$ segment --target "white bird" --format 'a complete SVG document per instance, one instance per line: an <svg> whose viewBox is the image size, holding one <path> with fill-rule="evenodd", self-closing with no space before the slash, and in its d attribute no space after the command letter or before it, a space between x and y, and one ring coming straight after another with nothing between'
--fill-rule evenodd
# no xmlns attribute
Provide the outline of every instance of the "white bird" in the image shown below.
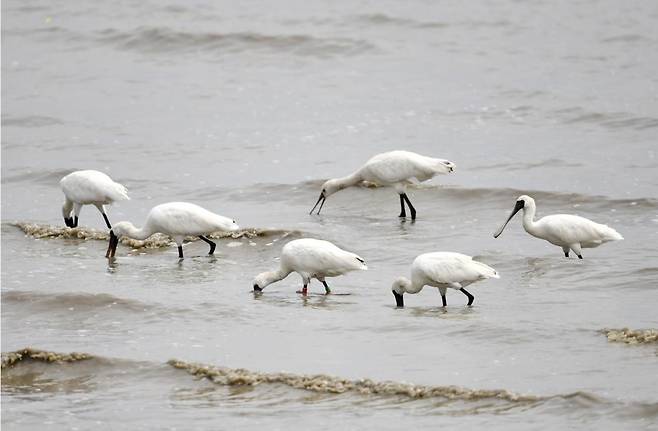
<svg viewBox="0 0 658 431"><path fill-rule="evenodd" d="M406 217L405 202L409 207L412 219L416 219L416 211L406 194L407 186L412 183L414 179L420 182L428 180L438 174L446 174L452 172L455 168L455 164L447 160L428 157L406 151L392 151L376 155L370 159L354 173L343 178L331 179L324 183L318 200L310 213L314 211L318 204L322 203L316 214L319 214L327 197L342 189L360 184L364 181L385 186L393 186L399 195L401 210L399 217Z"/></svg>
<svg viewBox="0 0 658 431"><path fill-rule="evenodd" d="M435 252L418 255L414 260L411 267L411 280L401 277L395 280L392 286L392 290L398 307L404 307L403 293L415 294L421 291L426 284L438 288L442 298L443 306L447 306L446 295L447 287L459 290L468 297L468 306L472 305L474 298L464 287L480 280L491 278L499 278L498 273L492 268L482 263L475 261L469 256L463 254L451 252Z"/></svg>
<svg viewBox="0 0 658 431"><path fill-rule="evenodd" d="M90 204L96 206L101 213L108 228L112 228L105 211L105 205L109 205L116 201L125 200L129 200L126 188L122 185L113 181L110 177L101 172L93 170L82 170L73 172L67 175L60 180L60 186L65 195L65 202L62 208L63 215L66 226L74 228L78 226L78 218L82 206ZM73 216L70 215L73 210Z"/></svg>
<svg viewBox="0 0 658 431"><path fill-rule="evenodd" d="M367 266L362 258L355 254L341 249L329 241L306 238L291 241L284 246L281 253L280 266L278 270L264 272L256 276L253 282L254 292L260 292L269 284L282 280L292 272L297 272L303 279L303 289L297 292L307 296L307 289L311 279L315 278L323 283L327 295L331 291L324 277L335 277L354 270L367 270Z"/></svg>
<svg viewBox="0 0 658 431"><path fill-rule="evenodd" d="M594 248L604 243L612 241L623 240L623 236L615 230L607 226L576 215L561 214L549 215L535 221L536 205L534 199L526 195L522 195L517 199L514 209L504 224L494 234L494 238L498 237L511 219L517 212L523 209L523 228L531 235L549 242L562 248L565 256L569 257L570 249L582 260L582 248Z"/></svg>
<svg viewBox="0 0 658 431"><path fill-rule="evenodd" d="M154 206L150 211L142 228L135 227L131 222L123 221L115 224L110 233L110 239L106 257L114 257L119 239L124 236L135 239L143 240L156 233L168 234L178 245L179 258L183 258L182 244L185 236L197 236L210 246L209 256L214 253L216 244L204 236L213 232L222 231L228 232L237 231L239 227L234 220L214 213L194 204L183 202L172 202Z"/></svg>

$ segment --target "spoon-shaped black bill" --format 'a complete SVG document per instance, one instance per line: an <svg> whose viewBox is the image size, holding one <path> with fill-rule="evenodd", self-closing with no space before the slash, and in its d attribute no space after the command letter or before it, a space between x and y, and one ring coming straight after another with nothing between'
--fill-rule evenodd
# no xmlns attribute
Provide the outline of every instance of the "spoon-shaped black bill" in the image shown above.
<svg viewBox="0 0 658 431"><path fill-rule="evenodd" d="M114 235L113 231L110 231L110 235L109 244L106 254L105 258L110 258L114 257L118 244L119 238L115 235Z"/></svg>
<svg viewBox="0 0 658 431"><path fill-rule="evenodd" d="M403 309L404 305L403 295L398 293L394 291L392 291L396 301L396 306Z"/></svg>
<svg viewBox="0 0 658 431"><path fill-rule="evenodd" d="M524 208L524 201L522 200L518 200L515 205L514 209L513 210L505 222L494 234L494 238L497 238L503 231L506 226L513 217L517 212Z"/></svg>
<svg viewBox="0 0 658 431"><path fill-rule="evenodd" d="M317 214L319 214L323 206L325 201L326 201L326 196L325 198L324 193L320 193L318 200L312 209L309 213L311 215L320 202L322 202L319 209L318 210Z"/></svg>

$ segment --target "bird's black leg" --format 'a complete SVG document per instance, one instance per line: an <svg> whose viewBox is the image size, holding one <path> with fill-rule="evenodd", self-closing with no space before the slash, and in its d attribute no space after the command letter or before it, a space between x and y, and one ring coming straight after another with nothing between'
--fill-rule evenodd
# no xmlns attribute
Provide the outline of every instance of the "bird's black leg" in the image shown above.
<svg viewBox="0 0 658 431"><path fill-rule="evenodd" d="M327 283L325 282L327 281L322 280L322 284L323 284L325 288L325 293L330 295L331 291Z"/></svg>
<svg viewBox="0 0 658 431"><path fill-rule="evenodd" d="M469 306L472 305L472 304L474 300L474 296L472 295L467 291L463 288L461 288L460 291L462 291L468 298L469 299L468 304Z"/></svg>
<svg viewBox="0 0 658 431"><path fill-rule="evenodd" d="M411 214L412 221L413 220L415 220L416 216L416 211L412 204L411 203L407 195L405 193L401 195L409 207Z"/></svg>
<svg viewBox="0 0 658 431"><path fill-rule="evenodd" d="M199 238L208 244L210 247L209 255L213 255L214 252L216 247L216 244L212 241L202 235L199 235Z"/></svg>
<svg viewBox="0 0 658 431"><path fill-rule="evenodd" d="M106 214L104 213L102 213L104 220L108 229L112 229L112 227Z"/></svg>
<svg viewBox="0 0 658 431"><path fill-rule="evenodd" d="M447 306L447 302L446 297L445 295L441 295L442 299L443 307L446 307Z"/></svg>
<svg viewBox="0 0 658 431"><path fill-rule="evenodd" d="M65 225L68 227L73 227L73 221L72 217L64 217Z"/></svg>
<svg viewBox="0 0 658 431"><path fill-rule="evenodd" d="M399 197L400 197L400 201L401 211L399 215L399 217L406 217L406 212L404 202L403 194L400 194Z"/></svg>
<svg viewBox="0 0 658 431"><path fill-rule="evenodd" d="M183 257L183 250L182 245L179 245L178 248L179 259L183 259L184 255Z"/></svg>

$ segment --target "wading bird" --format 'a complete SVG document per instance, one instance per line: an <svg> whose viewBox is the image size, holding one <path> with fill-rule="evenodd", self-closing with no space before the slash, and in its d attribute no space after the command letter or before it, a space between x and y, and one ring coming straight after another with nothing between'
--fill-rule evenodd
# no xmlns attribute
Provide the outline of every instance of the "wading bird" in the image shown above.
<svg viewBox="0 0 658 431"><path fill-rule="evenodd" d="M606 242L623 240L622 236L615 230L607 226L576 215L561 214L549 215L535 221L536 205L534 199L526 195L522 195L517 199L514 209L505 222L494 234L494 239L499 236L513 216L522 209L523 213L523 228L531 235L549 242L562 248L565 257L569 257L570 249L582 260L582 248L594 248Z"/></svg>
<svg viewBox="0 0 658 431"><path fill-rule="evenodd" d="M303 289L297 292L307 296L309 283L312 278L316 278L324 285L326 295L331 291L324 277L335 277L354 270L367 270L367 266L362 258L355 254L341 249L328 241L306 238L291 241L284 246L281 253L280 266L278 270L264 272L256 276L253 282L254 292L260 292L269 284L282 280L292 272L297 272L303 279Z"/></svg>
<svg viewBox="0 0 658 431"><path fill-rule="evenodd" d="M109 205L116 201L125 200L129 200L126 188L122 185L113 181L110 177L101 172L93 170L82 170L73 172L67 175L60 180L60 185L62 190L65 195L65 202L62 208L63 215L66 226L73 228L78 226L78 218L82 205L94 205L101 213L108 228L112 228L105 211L105 205Z"/></svg>
<svg viewBox="0 0 658 431"><path fill-rule="evenodd" d="M213 213L197 205L183 202L172 202L155 206L150 211L142 228L135 227L131 222L123 221L115 224L110 233L109 247L106 254L107 258L114 257L119 240L123 236L139 240L143 240L156 233L166 234L174 240L178 246L179 258L183 258L182 244L185 236L197 236L210 246L209 256L214 253L216 243L203 236L218 231L230 232L237 231L239 227L234 220Z"/></svg>
<svg viewBox="0 0 658 431"><path fill-rule="evenodd" d="M469 256L452 252L436 252L418 255L414 260L411 267L411 280L401 277L395 280L392 286L392 291L398 307L404 307L403 293L416 294L426 285L437 287L441 295L443 306L447 306L446 295L447 288L459 290L468 297L468 306L472 305L474 298L464 287L480 280L491 278L499 278L498 273L492 268L482 263L475 261Z"/></svg>
<svg viewBox="0 0 658 431"><path fill-rule="evenodd" d="M391 151L374 156L355 172L343 178L331 179L324 183L318 200L310 213L312 214L316 207L320 204L317 214L319 214L327 198L336 192L345 188L355 186L365 181L385 186L393 186L399 195L401 211L398 217L406 217L405 203L409 206L412 220L416 218L416 211L406 194L407 186L415 180L422 182L430 179L438 174L446 174L452 172L455 168L455 164L447 160L428 157L406 151Z"/></svg>

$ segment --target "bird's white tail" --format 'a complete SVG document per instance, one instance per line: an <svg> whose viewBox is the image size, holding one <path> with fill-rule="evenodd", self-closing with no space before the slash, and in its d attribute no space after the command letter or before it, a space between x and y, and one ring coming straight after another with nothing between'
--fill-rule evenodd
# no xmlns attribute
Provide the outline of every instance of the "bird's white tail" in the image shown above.
<svg viewBox="0 0 658 431"><path fill-rule="evenodd" d="M474 261L473 261L478 267L481 275L485 278L500 278L500 277L496 270L495 270L487 265L480 262Z"/></svg>
<svg viewBox="0 0 658 431"><path fill-rule="evenodd" d="M606 225L602 225L603 227L603 232L604 240L607 241L617 241L622 240L624 239L622 235L614 229Z"/></svg>
<svg viewBox="0 0 658 431"><path fill-rule="evenodd" d="M126 200L130 200L126 187L121 184L114 182L113 187L110 193L110 198L115 201Z"/></svg>

